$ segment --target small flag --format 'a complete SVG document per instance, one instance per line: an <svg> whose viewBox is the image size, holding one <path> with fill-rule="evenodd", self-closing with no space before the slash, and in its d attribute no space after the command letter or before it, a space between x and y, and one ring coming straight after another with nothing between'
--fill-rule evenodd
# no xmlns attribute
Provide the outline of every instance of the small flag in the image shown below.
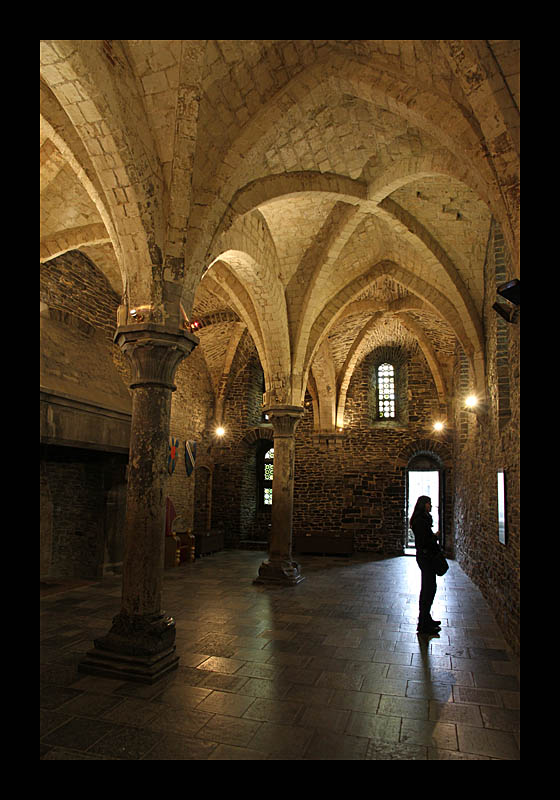
<svg viewBox="0 0 560 800"><path fill-rule="evenodd" d="M188 477L192 474L195 464L196 455L196 451L197 447L196 442L187 440L185 442L185 458L186 470Z"/></svg>
<svg viewBox="0 0 560 800"><path fill-rule="evenodd" d="M177 456L179 445L179 440L171 436L169 439L168 465L168 470L169 474L173 473L175 468Z"/></svg>

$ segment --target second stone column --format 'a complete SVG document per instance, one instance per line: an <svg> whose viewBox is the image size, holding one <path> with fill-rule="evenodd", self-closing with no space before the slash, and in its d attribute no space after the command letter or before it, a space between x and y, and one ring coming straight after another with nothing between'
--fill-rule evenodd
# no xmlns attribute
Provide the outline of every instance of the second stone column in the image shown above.
<svg viewBox="0 0 560 800"><path fill-rule="evenodd" d="M296 406L278 406L265 409L272 423L274 434L274 466L272 492L271 525L268 560L263 562L259 569L259 574L254 583L259 584L294 585L305 579L300 573L299 564L292 558L292 533L295 445L295 429L303 414L303 408Z"/></svg>

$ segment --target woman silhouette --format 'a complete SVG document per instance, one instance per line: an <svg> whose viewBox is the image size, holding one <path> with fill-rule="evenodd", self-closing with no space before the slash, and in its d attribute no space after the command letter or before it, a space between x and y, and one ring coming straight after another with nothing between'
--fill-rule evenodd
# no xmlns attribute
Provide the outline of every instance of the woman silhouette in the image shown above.
<svg viewBox="0 0 560 800"><path fill-rule="evenodd" d="M414 534L416 549L416 559L421 571L421 588L419 600L419 615L417 632L425 634L436 633L440 630L440 621L432 619L430 612L437 587L436 578L436 572L433 566L431 555L438 551L437 535L432 532L431 498L427 496L420 496L417 501L412 515L410 519L410 526Z"/></svg>

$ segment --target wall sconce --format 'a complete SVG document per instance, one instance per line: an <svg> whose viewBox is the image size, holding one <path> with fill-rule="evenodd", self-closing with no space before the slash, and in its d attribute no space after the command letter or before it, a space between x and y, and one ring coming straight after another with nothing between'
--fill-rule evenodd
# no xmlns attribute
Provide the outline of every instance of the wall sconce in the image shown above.
<svg viewBox="0 0 560 800"><path fill-rule="evenodd" d="M486 402L481 400L475 395L470 395L466 397L464 404L464 410L471 412L477 415L477 417L482 417L487 415L488 411L488 406Z"/></svg>
<svg viewBox="0 0 560 800"><path fill-rule="evenodd" d="M433 423L433 428L436 432L440 432L444 429L444 425L445 426L443 421L437 421Z"/></svg>
<svg viewBox="0 0 560 800"><path fill-rule="evenodd" d="M215 432L217 436L221 438L222 437L225 435L225 430L222 426L218 426L220 427L217 427Z"/></svg>
<svg viewBox="0 0 560 800"><path fill-rule="evenodd" d="M130 309L129 313L132 319L136 323L143 322L145 317L146 313L152 309L152 305L148 304L138 305L131 309Z"/></svg>
<svg viewBox="0 0 560 800"><path fill-rule="evenodd" d="M497 287L497 293L515 307L512 307L498 301L495 302L492 307L505 321L512 324L516 324L518 320L520 312L520 282L518 278L514 280L504 283Z"/></svg>

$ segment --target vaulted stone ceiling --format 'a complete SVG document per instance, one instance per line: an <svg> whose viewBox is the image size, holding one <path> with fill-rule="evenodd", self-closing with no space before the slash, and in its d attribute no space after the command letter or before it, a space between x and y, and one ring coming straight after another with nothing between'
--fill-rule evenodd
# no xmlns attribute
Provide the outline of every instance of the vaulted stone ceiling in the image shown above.
<svg viewBox="0 0 560 800"><path fill-rule="evenodd" d="M104 271L125 306L153 300L152 280L174 280L182 286L182 304L191 320L201 319L200 338L216 391L232 361L232 344L246 328L258 351L265 374L268 402L301 403L309 380L326 402L337 404L327 389L334 380L339 395L356 363L374 346L395 342L420 348L426 356L443 404L449 401L448 361L458 342L468 359L473 385L484 383L484 340L481 321L484 259L492 215L501 225L517 270L519 242L519 43L511 40L183 40L63 41L41 43L41 261L79 247ZM156 250L162 257L154 269Z"/></svg>

